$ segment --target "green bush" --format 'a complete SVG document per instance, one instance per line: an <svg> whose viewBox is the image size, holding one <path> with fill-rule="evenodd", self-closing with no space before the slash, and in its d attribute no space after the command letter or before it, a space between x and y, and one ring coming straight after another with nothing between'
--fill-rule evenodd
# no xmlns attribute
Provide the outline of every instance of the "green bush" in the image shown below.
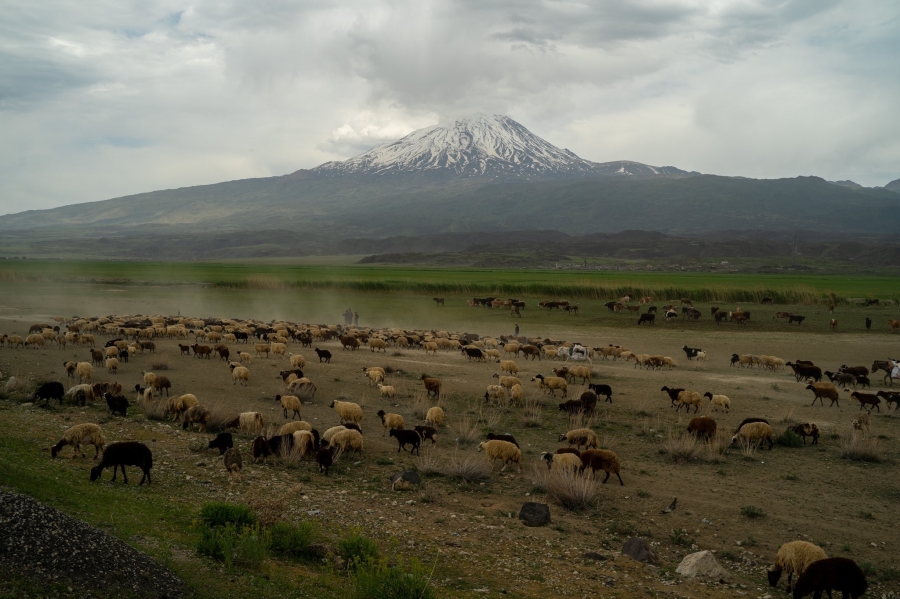
<svg viewBox="0 0 900 599"><path fill-rule="evenodd" d="M200 512L200 519L208 526L214 527L223 526L230 523L239 528L245 526L249 526L256 523L256 516L252 509L244 505L219 502L208 502L203 505Z"/></svg>
<svg viewBox="0 0 900 599"><path fill-rule="evenodd" d="M202 526L200 531L201 535L197 547L198 553L223 562L228 570L236 566L247 568L256 568L268 557L271 540L269 533L257 525L247 526L240 529L230 522L217 527Z"/></svg>
<svg viewBox="0 0 900 599"><path fill-rule="evenodd" d="M390 567L386 559L370 560L360 565L356 571L354 582L353 599L434 599L436 595L430 584L430 578L422 566L415 559L405 565L399 562L395 567Z"/></svg>
<svg viewBox="0 0 900 599"><path fill-rule="evenodd" d="M343 559L346 564L348 569L352 569L378 558L378 548L376 543L363 535L358 531L354 531L339 541L337 551L339 556Z"/></svg>
<svg viewBox="0 0 900 599"><path fill-rule="evenodd" d="M318 529L313 521L303 521L296 525L285 522L279 522L271 526L269 530L272 552L280 556L298 559L309 559L312 555L310 548L318 538Z"/></svg>
<svg viewBox="0 0 900 599"><path fill-rule="evenodd" d="M761 518L765 515L764 511L760 508L753 506L747 505L749 506L742 506L740 510L741 514L746 517L753 519Z"/></svg>
<svg viewBox="0 0 900 599"><path fill-rule="evenodd" d="M784 433L775 439L776 443L781 446L793 448L800 447L804 444L802 438L791 430L785 430Z"/></svg>

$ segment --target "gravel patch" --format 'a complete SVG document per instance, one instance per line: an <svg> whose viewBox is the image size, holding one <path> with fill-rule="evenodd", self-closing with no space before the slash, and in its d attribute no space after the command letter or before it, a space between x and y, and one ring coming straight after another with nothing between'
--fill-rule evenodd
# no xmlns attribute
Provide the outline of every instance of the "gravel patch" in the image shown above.
<svg viewBox="0 0 900 599"><path fill-rule="evenodd" d="M162 599L181 597L182 582L174 574L131 546L90 525L24 495L0 491L0 566L0 570L51 583L66 583L89 590L127 590L143 596Z"/></svg>

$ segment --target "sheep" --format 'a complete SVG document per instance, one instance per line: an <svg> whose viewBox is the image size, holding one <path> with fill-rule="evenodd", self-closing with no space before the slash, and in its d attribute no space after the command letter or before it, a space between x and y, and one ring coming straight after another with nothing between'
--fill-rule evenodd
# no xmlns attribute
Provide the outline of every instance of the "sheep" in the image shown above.
<svg viewBox="0 0 900 599"><path fill-rule="evenodd" d="M820 547L805 541L792 541L782 545L777 552L773 566L768 569L768 582L771 587L776 587L782 573L787 573L787 592L791 593L792 579L796 573L798 580L806 570L813 562L827 558L826 554Z"/></svg>
<svg viewBox="0 0 900 599"><path fill-rule="evenodd" d="M608 480L612 473L616 474L621 486L625 486L620 474L621 465L618 456L612 450L598 449L591 449L580 453L581 467L582 472L587 468L591 468L593 474L600 470L606 471L606 476L602 482L604 485Z"/></svg>
<svg viewBox="0 0 900 599"><path fill-rule="evenodd" d="M335 409L339 416L342 424L345 422L351 422L359 424L363 418L362 408L356 403L333 400L330 407Z"/></svg>
<svg viewBox="0 0 900 599"><path fill-rule="evenodd" d="M381 420L386 434L387 434L388 429L404 429L405 425L405 422L401 414L387 413L383 410L379 410L376 414Z"/></svg>
<svg viewBox="0 0 900 599"><path fill-rule="evenodd" d="M795 374L795 378L798 382L802 379L812 379L816 382L820 382L822 378L822 373L821 369L810 362L803 362L797 361L796 363L788 362L785 365L791 367Z"/></svg>
<svg viewBox="0 0 900 599"><path fill-rule="evenodd" d="M118 467L122 471L124 483L128 483L125 465L138 466L144 474L138 486L143 485L145 481L151 485L150 471L153 464L151 450L142 443L134 441L126 441L111 444L106 448L101 462L90 471L90 481L95 481L100 477L104 469L113 466L114 472L112 480L115 481Z"/></svg>
<svg viewBox="0 0 900 599"><path fill-rule="evenodd" d="M272 342L269 347L272 354L280 356L283 359L286 353L286 345L283 343L276 343Z"/></svg>
<svg viewBox="0 0 900 599"><path fill-rule="evenodd" d="M880 390L875 394L879 397L883 398L885 400L888 410L890 407L891 403L896 403L894 411L900 410L900 392L895 392Z"/></svg>
<svg viewBox="0 0 900 599"><path fill-rule="evenodd" d="M742 426L732 439L731 443L734 444L739 441L746 441L750 443L757 442L761 446L762 443L767 441L769 446L769 451L774 447L772 426L762 422L753 422Z"/></svg>
<svg viewBox="0 0 900 599"><path fill-rule="evenodd" d="M322 441L325 445L329 444L334 434L343 430L348 430L348 427L342 425L338 425L330 428L326 430L322 436Z"/></svg>
<svg viewBox="0 0 900 599"><path fill-rule="evenodd" d="M676 408L676 412L680 411L680 407L685 407L687 412L690 406L694 404L695 408L694 414L696 414L703 402L703 398L699 393L691 391L683 391L678 394L678 404Z"/></svg>
<svg viewBox="0 0 900 599"><path fill-rule="evenodd" d="M71 427L65 431L61 440L51 448L51 457L56 458L62 448L67 445L73 445L73 460L79 452L83 458L86 457L80 447L81 444L90 444L95 446L95 455L94 460L98 458L100 452L106 444L105 437L99 425L91 423L83 423Z"/></svg>
<svg viewBox="0 0 900 599"><path fill-rule="evenodd" d="M281 396L283 395L276 395L274 399L282 404L284 418L288 418L288 412L292 411L291 420L295 415L298 419L302 419L300 412L302 404L299 398L295 396L289 395Z"/></svg>
<svg viewBox="0 0 900 599"><path fill-rule="evenodd" d="M328 470L333 462L333 448L322 447L317 450L315 458L319 468L319 472L325 474L323 475L328 476Z"/></svg>
<svg viewBox="0 0 900 599"><path fill-rule="evenodd" d="M32 400L44 400L49 402L50 399L55 399L61 403L65 395L65 390L63 384L55 381L51 382L43 383L35 392L32 397Z"/></svg>
<svg viewBox="0 0 900 599"><path fill-rule="evenodd" d="M115 396L106 391L104 396L111 415L113 415L118 411L123 417L127 417L127 408L129 404L128 400L123 396Z"/></svg>
<svg viewBox="0 0 900 599"><path fill-rule="evenodd" d="M265 437L261 436L257 436L251 443L251 453L254 463L256 462L261 458L265 461L272 453ZM293 439L292 435L290 438Z"/></svg>
<svg viewBox="0 0 900 599"><path fill-rule="evenodd" d="M79 378L82 383L89 383L93 376L93 367L90 363L86 362L79 362L76 366L75 371Z"/></svg>
<svg viewBox="0 0 900 599"><path fill-rule="evenodd" d="M189 427L193 431L193 425L197 423L200 432L206 433L206 427L211 415L208 409L201 405L196 405L186 410L182 418L182 429L186 431Z"/></svg>
<svg viewBox="0 0 900 599"><path fill-rule="evenodd" d="M169 391L171 387L171 383L167 377L163 376L157 375L151 385L158 392L161 397L162 391L165 390L167 398L169 395Z"/></svg>
<svg viewBox="0 0 900 599"><path fill-rule="evenodd" d="M871 413L872 408L875 408L880 413L880 405L881 401L880 397L874 394L854 392L851 394L851 398L856 399L860 404L860 410L866 409Z"/></svg>
<svg viewBox="0 0 900 599"><path fill-rule="evenodd" d="M378 384L377 387L379 390L381 397L386 398L393 399L396 393L394 388L395 387L381 384Z"/></svg>
<svg viewBox="0 0 900 599"><path fill-rule="evenodd" d="M567 473L578 473L583 465L579 455L568 453L558 454L554 454L547 452L541 454L540 459L546 460L548 469L557 470Z"/></svg>
<svg viewBox="0 0 900 599"><path fill-rule="evenodd" d="M865 414L860 414L851 422L851 426L856 430L861 430L865 429L865 435L868 436L870 429L870 419L868 414L864 413Z"/></svg>
<svg viewBox="0 0 900 599"><path fill-rule="evenodd" d="M521 384L514 384L510 390L510 398L511 402L515 405L521 405L523 398L523 390Z"/></svg>
<svg viewBox="0 0 900 599"><path fill-rule="evenodd" d="M65 370L67 374L68 378L75 378L74 374L75 374L77 364L73 361L67 361L63 363L63 365Z"/></svg>
<svg viewBox="0 0 900 599"><path fill-rule="evenodd" d="M292 432L293 440L293 446L292 450L298 452L301 458L308 458L313 457L317 448L315 438L311 431L303 430ZM284 437L284 435L280 435L279 436Z"/></svg>
<svg viewBox="0 0 900 599"><path fill-rule="evenodd" d="M368 379L368 386L375 386L379 385L383 383L385 379L385 371L380 368L368 368L370 369L362 368Z"/></svg>
<svg viewBox="0 0 900 599"><path fill-rule="evenodd" d="M498 459L503 461L503 466L499 472L503 472L510 463L515 463L519 472L521 472L521 467L520 463L521 457L521 451L519 447L507 441L499 440L491 440L479 443L477 451L485 453L493 468L493 461Z"/></svg>
<svg viewBox="0 0 900 599"><path fill-rule="evenodd" d="M519 447L519 444L513 436L509 434L500 434L488 433L486 436L488 440L501 440L509 442L513 444L517 447Z"/></svg>
<svg viewBox="0 0 900 599"><path fill-rule="evenodd" d="M687 431L698 438L703 437L710 439L714 438L717 430L717 423L713 418L707 417L695 417L690 420L687 429Z"/></svg>
<svg viewBox="0 0 900 599"><path fill-rule="evenodd" d="M65 397L73 400L73 402L79 405L85 405L87 400L93 400L95 396L92 386L86 383L82 383L71 388L66 392Z"/></svg>
<svg viewBox="0 0 900 599"><path fill-rule="evenodd" d="M26 337L23 347L27 348L31 344L34 350L40 347L44 347L45 343L45 340L42 335L38 334L31 334Z"/></svg>
<svg viewBox="0 0 900 599"><path fill-rule="evenodd" d="M820 401L821 405L824 406L823 398L827 398L831 400L830 408L836 404L840 409L839 402L839 396L838 391L834 384L827 382L815 382L810 384L805 388L808 390L812 390L814 394L814 399L811 405L814 405L816 400Z"/></svg>
<svg viewBox="0 0 900 599"><path fill-rule="evenodd" d="M239 352L239 363L243 364L244 363L251 363L252 359L252 356L247 352Z"/></svg>
<svg viewBox="0 0 900 599"><path fill-rule="evenodd" d="M868 585L864 573L852 559L836 557L823 559L811 563L799 578L794 588L793 599L799 599L813 592L816 599L821 598L823 590L827 592L830 599L832 590L841 591L844 599L856 599L866 592Z"/></svg>
<svg viewBox="0 0 900 599"><path fill-rule="evenodd" d="M753 362L753 355L739 355L735 353L731 358L731 366L738 364L742 369L745 365L752 368Z"/></svg>
<svg viewBox="0 0 900 599"><path fill-rule="evenodd" d="M280 429L278 434L281 435L292 434L298 431L303 430L311 432L313 430L311 424L302 420L297 421L293 421L282 425Z"/></svg>
<svg viewBox="0 0 900 599"><path fill-rule="evenodd" d="M143 377L144 386L148 387L153 386L157 376L155 373L147 371L142 371L141 373Z"/></svg>
<svg viewBox="0 0 900 599"><path fill-rule="evenodd" d="M803 438L804 445L806 442L806 437L811 436L813 439L812 445L818 444L818 439L821 433L821 432L817 424L813 423L801 423L795 425L791 428L792 432Z"/></svg>
<svg viewBox="0 0 900 599"><path fill-rule="evenodd" d="M414 451L418 456L420 446L422 439L419 433L414 430L404 430L401 428L390 428L390 436L398 439L398 453L402 450L404 450L406 445L410 445L410 455Z"/></svg>
<svg viewBox="0 0 900 599"><path fill-rule="evenodd" d="M367 344L370 349L370 351L375 352L380 350L386 354L386 343L383 339L375 338L370 338L367 343Z"/></svg>
<svg viewBox="0 0 900 599"><path fill-rule="evenodd" d="M824 371L824 375L833 383L841 384L846 388L852 384L855 388L857 384L857 379L854 374L847 372L839 372L835 373L830 371Z"/></svg>
<svg viewBox="0 0 900 599"><path fill-rule="evenodd" d="M253 345L256 353L256 357L259 357L262 353L268 359L271 348L269 344L258 344Z"/></svg>
<svg viewBox="0 0 900 599"><path fill-rule="evenodd" d="M363 439L362 435L359 431L351 429L345 429L347 430L339 431L332 436L329 445L337 450L342 452L351 450L357 453L361 454L363 449Z"/></svg>
<svg viewBox="0 0 900 599"><path fill-rule="evenodd" d="M505 401L506 395L505 388L500 385L487 385L485 394L484 398L486 402L491 401L501 403Z"/></svg>
<svg viewBox="0 0 900 599"><path fill-rule="evenodd" d="M564 378L556 377L545 377L539 374L531 379L532 382L536 382L540 390L549 390L551 394L555 396L555 390L561 390L563 398L567 397L567 384Z"/></svg>
<svg viewBox="0 0 900 599"><path fill-rule="evenodd" d="M226 450L223 456L223 463L230 476L234 477L241 478L242 460L242 456L239 449L233 447Z"/></svg>
<svg viewBox="0 0 900 599"><path fill-rule="evenodd" d="M518 372L518 368L516 363L512 360L504 360L500 362L500 368L501 372L509 373L511 375L516 375Z"/></svg>
<svg viewBox="0 0 900 599"><path fill-rule="evenodd" d="M236 418L226 424L224 428L234 428L243 432L247 432L261 434L265 426L263 416L258 412L244 412L239 414Z"/></svg>
<svg viewBox="0 0 900 599"><path fill-rule="evenodd" d="M445 417L444 410L438 406L433 406L427 412L424 420L424 424L436 427L444 425Z"/></svg>
<svg viewBox="0 0 900 599"><path fill-rule="evenodd" d="M577 365L568 367L568 377L572 377L571 378L574 383L576 378L582 378L584 383L590 384L591 378L591 371L589 367L585 366L580 366Z"/></svg>
<svg viewBox="0 0 900 599"><path fill-rule="evenodd" d="M495 373L491 378L498 378L500 386L509 389L516 385L521 385L521 381L517 377L513 376L502 376Z"/></svg>
<svg viewBox="0 0 900 599"><path fill-rule="evenodd" d="M438 397L440 393L441 389L441 383L439 379L427 376L426 374L421 374L421 380L422 380L426 390L426 396L431 396Z"/></svg>
<svg viewBox="0 0 900 599"><path fill-rule="evenodd" d="M437 429L431 426L423 425L418 425L413 428L421 437L423 442L426 440L432 440L432 445L436 444Z"/></svg>
<svg viewBox="0 0 900 599"><path fill-rule="evenodd" d="M184 394L184 395L172 397L167 400L164 415L173 414L173 420L179 419L187 409L200 404L196 396L192 394Z"/></svg>
<svg viewBox="0 0 900 599"><path fill-rule="evenodd" d="M723 395L715 395L710 392L706 392L703 396L709 398L710 402L712 406L712 411L717 411L721 407L727 414L730 410L730 400L727 396Z"/></svg>
<svg viewBox="0 0 900 599"><path fill-rule="evenodd" d="M560 434L558 439L560 442L567 441L569 445L573 445L580 449L582 445L587 449L594 448L599 448L599 437L590 429L586 428L583 428L570 431L564 434Z"/></svg>
<svg viewBox="0 0 900 599"><path fill-rule="evenodd" d="M227 432L223 432L218 434L215 438L209 441L208 445L208 449L218 449L221 455L225 454L227 450L233 448L233 437L231 433Z"/></svg>
<svg viewBox="0 0 900 599"><path fill-rule="evenodd" d="M240 381L243 386L249 384L249 379L250 373L249 369L243 366L230 362L229 365L233 380L233 385L236 385Z"/></svg>

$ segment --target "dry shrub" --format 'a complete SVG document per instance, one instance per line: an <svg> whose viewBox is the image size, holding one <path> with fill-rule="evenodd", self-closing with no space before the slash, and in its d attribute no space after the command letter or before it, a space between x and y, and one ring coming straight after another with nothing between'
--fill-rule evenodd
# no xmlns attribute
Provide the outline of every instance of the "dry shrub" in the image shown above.
<svg viewBox="0 0 900 599"><path fill-rule="evenodd" d="M534 493L544 493L547 489L547 484L550 472L550 469L546 467L543 463L539 464L532 463L532 470L531 479L533 486L531 492Z"/></svg>
<svg viewBox="0 0 900 599"><path fill-rule="evenodd" d="M670 431L663 443L662 448L664 454L668 455L671 461L675 463L685 463L695 461L699 456L701 447L699 445L695 437L686 432L678 432Z"/></svg>
<svg viewBox="0 0 900 599"><path fill-rule="evenodd" d="M757 449L762 441L754 442L748 439L742 438L738 438L739 449L742 455L747 458L754 458Z"/></svg>
<svg viewBox="0 0 900 599"><path fill-rule="evenodd" d="M525 405L523 409L521 421L522 425L526 427L538 427L542 426L543 422L542 412L543 406L541 401L537 399L529 399L525 401Z"/></svg>
<svg viewBox="0 0 900 599"><path fill-rule="evenodd" d="M559 470L549 470L546 482L546 491L549 499L569 510L581 510L593 507L596 503L600 490L600 481L590 473L584 475L569 473Z"/></svg>
<svg viewBox="0 0 900 599"><path fill-rule="evenodd" d="M163 400L155 400L151 399L147 400L142 395L137 402L138 407L144 414L147 419L152 420L165 420L166 402Z"/></svg>
<svg viewBox="0 0 900 599"><path fill-rule="evenodd" d="M289 449L285 444L281 446L278 458L282 465L288 468L294 469L299 468L302 464L302 455L300 450L292 444Z"/></svg>
<svg viewBox="0 0 900 599"><path fill-rule="evenodd" d="M169 357L167 353L160 353L155 355L154 355L153 359L150 364L151 370L155 371L159 370L160 371L169 369Z"/></svg>
<svg viewBox="0 0 900 599"><path fill-rule="evenodd" d="M870 462L877 463L882 461L882 457L878 447L878 439L874 437L865 437L857 431L848 435L842 436L840 442L841 447L840 454L840 458L856 461Z"/></svg>
<svg viewBox="0 0 900 599"><path fill-rule="evenodd" d="M482 482L488 480L493 472L491 466L482 456L472 455L462 455L458 453L454 453L447 461L443 471L448 478L468 483Z"/></svg>
<svg viewBox="0 0 900 599"><path fill-rule="evenodd" d="M482 424L484 431L491 432L495 432L497 429L502 417L502 414L500 410L496 410L490 409L485 412L483 406L479 406L479 419Z"/></svg>
<svg viewBox="0 0 900 599"><path fill-rule="evenodd" d="M216 434L225 430L227 424L234 420L237 416L233 409L220 404L215 405L210 405L206 406L210 413L210 417L207 426L207 432Z"/></svg>
<svg viewBox="0 0 900 599"><path fill-rule="evenodd" d="M482 430L472 418L468 415L464 415L454 425L447 427L455 434L458 447L466 447L476 442L481 438Z"/></svg>
<svg viewBox="0 0 900 599"><path fill-rule="evenodd" d="M797 423L797 420L794 418L795 408L790 408L783 416L780 421L781 423L786 425L791 426Z"/></svg>
<svg viewBox="0 0 900 599"><path fill-rule="evenodd" d="M710 456L710 460L717 463L724 461L724 458L726 451L730 444L730 436L726 430L718 429L715 435L709 439L707 446Z"/></svg>
<svg viewBox="0 0 900 599"><path fill-rule="evenodd" d="M284 512L290 505L296 503L295 499L303 490L302 485L296 484L280 493L271 488L255 487L251 486L243 498L243 502L255 512L258 522L265 526L269 526L283 519Z"/></svg>
<svg viewBox="0 0 900 599"><path fill-rule="evenodd" d="M596 423L596 417L593 413L589 415L582 411L568 415L568 431L584 428L593 428Z"/></svg>
<svg viewBox="0 0 900 599"><path fill-rule="evenodd" d="M431 406L431 400L426 396L426 392L420 389L416 391L411 404L412 412L414 416L417 420L422 421L425 419L428 410Z"/></svg>
<svg viewBox="0 0 900 599"><path fill-rule="evenodd" d="M424 476L443 476L446 469L446 465L442 459L434 452L423 447L419 456L415 459L414 466L417 471Z"/></svg>

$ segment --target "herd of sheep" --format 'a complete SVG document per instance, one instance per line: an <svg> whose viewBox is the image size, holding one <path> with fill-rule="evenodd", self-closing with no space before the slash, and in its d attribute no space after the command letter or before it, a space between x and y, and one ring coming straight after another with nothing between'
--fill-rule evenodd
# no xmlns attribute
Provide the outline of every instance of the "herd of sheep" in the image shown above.
<svg viewBox="0 0 900 599"><path fill-rule="evenodd" d="M601 397L612 404L612 387L592 382L591 362L598 360L634 362L634 368L673 369L678 363L669 356L635 353L621 346L588 347L562 339L484 336L446 331L414 331L244 320L106 316L95 318L55 318L55 323L35 324L22 344L18 335L0 335L4 346L13 349L57 343L60 348L75 344L90 351L90 361L65 361L64 370L74 383L67 391L59 381L47 381L34 392L34 400L81 403L103 398L112 414L126 415L131 402L123 395L133 389L141 406L165 401L165 415L181 422L183 429L218 433L208 446L219 450L228 471L239 476L242 458L231 431L252 435L249 451L254 461L292 453L315 461L324 476L340 454L365 450L361 425L366 413L359 404L338 398L330 402L339 423L321 433L302 418L303 404L314 399L317 385L303 373L307 360L290 346L306 348L336 340L344 352L367 347L372 354L389 348L418 349L424 352L455 351L468 361L497 363L496 383L485 384L484 402L518 407L524 404L524 390L516 358L566 360L549 374L537 374L529 380L538 391L565 399L558 410L571 414L591 414ZM264 435L266 423L260 412L243 412L210 432L211 411L192 393L172 394L173 383L165 376L141 370L141 381L126 391L118 382L95 382L95 365L114 375L138 353L154 352L160 339L194 340L189 346L178 342L181 354L204 360L216 356L228 365L234 386L251 381L254 358L287 360L291 367L280 372L284 391L275 395L286 423L271 438ZM860 405L860 414L851 425L868 434L870 411L879 410L882 399L900 409L900 393L884 390L874 394L860 392L857 387L870 387L869 374L879 368L887 372L886 383L891 384L896 361L876 362L872 369L843 366L828 372L808 361L787 362L775 356L735 354L729 359L733 367L766 369L776 372L790 367L797 381L807 381L816 401L839 405L839 386ZM827 557L819 547L798 540L782 547L769 574L773 587L784 571L796 597L835 588L855 598L867 589L864 576L850 560ZM614 473L622 486L621 461L614 451L602 448L597 434L589 428L578 428L559 435L560 449L540 454L547 467L576 477L605 472L604 484ZM125 466L137 466L144 472L140 483L151 483L152 453L143 443L131 441L106 444L105 434L97 424L85 423L72 426L50 450L54 458L66 444L83 457L80 445L93 445L101 463L90 471L94 481L106 467L120 468L125 478ZM402 414L377 411L385 435L398 440L398 450L417 454L423 442L437 443L438 432L446 423L443 407L432 404L422 422L409 428ZM731 411L732 401L723 393L697 391L663 385L674 411ZM513 435L490 434L476 447L491 462L500 461L501 472L511 465L521 471L522 451ZM773 448L775 435L769 422L761 418L748 418L736 429L731 442ZM363 376L383 399L395 400L397 391L383 367L363 367ZM694 415L686 430L697 438L713 438L718 430L714 417ZM426 397L439 405L443 388L442 379L422 374L420 381ZM792 426L793 433L817 443L821 432L817 424L810 422ZM707 351L685 345L682 349L688 360L708 360ZM328 349L313 348L319 363L330 364L333 356ZM569 385L578 381L588 386L577 398L568 398ZM725 314L745 321L750 315L740 310ZM541 306L549 309L571 307L566 303ZM612 310L623 310L621 300L608 306ZM109 338L99 350L97 338ZM485 305L479 297L471 305Z"/></svg>

